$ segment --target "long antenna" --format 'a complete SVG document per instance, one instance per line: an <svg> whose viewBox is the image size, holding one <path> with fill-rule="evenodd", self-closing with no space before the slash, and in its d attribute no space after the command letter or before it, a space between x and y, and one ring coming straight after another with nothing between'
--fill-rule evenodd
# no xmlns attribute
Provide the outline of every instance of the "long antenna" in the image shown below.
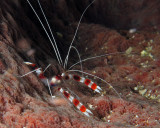
<svg viewBox="0 0 160 128"><path fill-rule="evenodd" d="M47 24L52 37L52 38L54 42L54 43L53 45L51 41L52 47L55 43L55 48L57 51L57 53L59 57L61 64L62 66L63 64L60 53L59 52L56 41L53 35L53 33L50 26L45 14L39 0L37 0L38 3L44 17Z"/></svg>
<svg viewBox="0 0 160 128"><path fill-rule="evenodd" d="M29 0L27 0L28 3L32 9L40 23L44 30L48 38L51 43L53 48L54 48L55 53L59 63L61 66L61 63L58 55L55 47L53 44L53 43L45 27L44 26L44 25L41 20L37 13L33 7Z"/></svg>
<svg viewBox="0 0 160 128"><path fill-rule="evenodd" d="M117 52L113 53L109 53L96 56L89 57L80 61L75 63L69 67L69 70L76 65L80 63L85 62L85 61L94 59L107 56L112 55L121 54L125 54L127 52Z"/></svg>
<svg viewBox="0 0 160 128"><path fill-rule="evenodd" d="M85 9L82 14L78 23L75 33L69 48L67 55L65 59L64 63L63 67L64 65L64 70L66 68L68 61L69 54L72 47L72 45L74 41L77 34L78 29L82 19L85 13L89 7L93 4L95 0L93 0Z"/></svg>
<svg viewBox="0 0 160 128"><path fill-rule="evenodd" d="M83 78L83 69L82 62L79 51L78 50L76 47L72 46L72 48L76 51L79 58L79 62L81 67L82 75Z"/></svg>

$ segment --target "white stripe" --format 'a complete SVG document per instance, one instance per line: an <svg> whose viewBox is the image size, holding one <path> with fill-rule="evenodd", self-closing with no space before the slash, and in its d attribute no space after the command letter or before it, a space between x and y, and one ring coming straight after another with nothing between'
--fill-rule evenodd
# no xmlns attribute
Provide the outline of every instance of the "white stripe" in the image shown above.
<svg viewBox="0 0 160 128"><path fill-rule="evenodd" d="M88 109L86 109L86 113L87 112L91 114L94 114Z"/></svg>
<svg viewBox="0 0 160 128"><path fill-rule="evenodd" d="M83 112L86 116L90 117L88 113L87 112Z"/></svg>
<svg viewBox="0 0 160 128"><path fill-rule="evenodd" d="M94 90L99 93L101 92L97 89Z"/></svg>
<svg viewBox="0 0 160 128"><path fill-rule="evenodd" d="M81 77L80 82L83 83L84 83L85 79L84 77Z"/></svg>
<svg viewBox="0 0 160 128"><path fill-rule="evenodd" d="M62 93L63 93L63 89L61 87L59 91Z"/></svg>
<svg viewBox="0 0 160 128"><path fill-rule="evenodd" d="M42 70L41 69L37 69L36 71L37 75L41 74L42 72Z"/></svg>
<svg viewBox="0 0 160 128"><path fill-rule="evenodd" d="M34 63L28 62L24 62L25 64L30 65Z"/></svg>
<svg viewBox="0 0 160 128"><path fill-rule="evenodd" d="M62 77L65 76L65 73L62 73L61 75Z"/></svg>
<svg viewBox="0 0 160 128"><path fill-rule="evenodd" d="M92 84L93 84L92 80L88 86L90 89Z"/></svg>
<svg viewBox="0 0 160 128"><path fill-rule="evenodd" d="M97 89L102 90L98 85L97 88Z"/></svg>
<svg viewBox="0 0 160 128"><path fill-rule="evenodd" d="M80 102L77 107L80 111L80 108L83 104Z"/></svg>
<svg viewBox="0 0 160 128"><path fill-rule="evenodd" d="M57 81L55 77L52 77L51 79L51 83L56 83L56 81Z"/></svg>
<svg viewBox="0 0 160 128"><path fill-rule="evenodd" d="M71 78L72 80L73 75L71 74L68 75L70 80Z"/></svg>
<svg viewBox="0 0 160 128"><path fill-rule="evenodd" d="M70 102L73 102L74 97L70 95L69 98Z"/></svg>

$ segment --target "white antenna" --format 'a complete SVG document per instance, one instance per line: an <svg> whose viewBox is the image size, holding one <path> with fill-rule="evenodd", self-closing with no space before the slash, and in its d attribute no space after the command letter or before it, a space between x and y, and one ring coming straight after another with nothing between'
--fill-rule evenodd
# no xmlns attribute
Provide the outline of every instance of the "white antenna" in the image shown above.
<svg viewBox="0 0 160 128"><path fill-rule="evenodd" d="M73 49L77 52L79 59L80 67L81 65L82 76L83 78L83 69L82 62L79 51L78 50L76 47L72 46Z"/></svg>
<svg viewBox="0 0 160 128"><path fill-rule="evenodd" d="M68 61L69 54L72 47L72 45L74 41L77 34L78 29L82 19L85 13L89 7L93 4L95 0L93 0L85 9L82 14L78 23L75 33L69 48L67 55L65 59L64 63L63 67L64 65L64 70L66 68Z"/></svg>
<svg viewBox="0 0 160 128"><path fill-rule="evenodd" d="M80 63L84 62L88 60L94 59L107 56L112 55L121 54L125 54L127 52L117 52L113 53L109 53L96 56L89 57L78 62L77 62L68 68L70 69L76 65Z"/></svg>
<svg viewBox="0 0 160 128"><path fill-rule="evenodd" d="M44 17L47 24L50 32L53 40L54 42L54 44L51 42L52 46L55 44L55 48L57 51L57 53L59 57L61 64L62 66L63 64L60 53L59 52L56 41L54 37L51 29L45 14L39 0L37 0L40 8Z"/></svg>
<svg viewBox="0 0 160 128"><path fill-rule="evenodd" d="M53 47L57 58L60 65L61 65L61 62L59 58L60 54L58 57L58 54L54 45L45 27L44 26L44 25L41 20L37 13L33 7L29 0L27 0L28 3L32 9L40 23L44 30L47 35L47 36Z"/></svg>

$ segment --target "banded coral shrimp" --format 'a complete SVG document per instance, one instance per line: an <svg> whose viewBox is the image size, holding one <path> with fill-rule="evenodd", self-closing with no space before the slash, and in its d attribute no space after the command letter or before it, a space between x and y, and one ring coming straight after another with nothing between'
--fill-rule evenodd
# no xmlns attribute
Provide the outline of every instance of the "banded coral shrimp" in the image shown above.
<svg viewBox="0 0 160 128"><path fill-rule="evenodd" d="M59 61L60 66L61 65L61 61L60 56L59 54L57 57ZM73 70L75 73L77 71L82 72L81 70ZM32 65L32 63L27 62L27 64L31 65L30 64ZM66 59L66 64L67 62L67 60L69 59ZM57 78L55 81L57 82ZM41 73L41 72L42 71L38 72ZM85 73L85 72L82 73L86 74ZM79 76L78 79L80 78ZM68 56L66 57L68 58ZM37 71L39 71L38 69ZM73 47L72 46L72 48L73 48ZM58 56L59 56L59 57L58 58ZM82 59L82 61L83 61L83 60ZM89 74L88 73L88 75L89 75ZM55 77L54 76L54 78L55 78ZM82 78L82 77L81 76L81 78ZM92 84L93 84L93 83L92 82ZM111 87L111 86L110 85L110 87ZM112 88L113 88L113 87L112 86ZM118 93L117 92L117 94L118 94Z"/></svg>
<svg viewBox="0 0 160 128"><path fill-rule="evenodd" d="M90 85L92 89L97 91L98 93L102 90L101 89L99 86L95 85L95 83L86 78L77 76L72 76L70 77L75 77L73 78L77 81L81 81L83 83L87 85L90 84L89 87ZM95 77L101 80L105 83L107 83L107 86L108 84L110 88L114 89L114 90L117 94L120 99L121 97L117 91L112 87L113 86L101 78L95 75L89 74L91 73L83 72L82 67L81 65L81 70L70 70L70 71L83 73L83 75L85 74L89 75L93 77ZM61 55L57 53L59 52L56 48L55 52L56 52L59 64L62 65L62 62L63 64L61 57L59 56ZM96 56L92 58L89 58L85 60L82 60L81 60L81 58L79 63L81 63L81 61L83 61L82 62L90 59L97 58L109 55L112 55L113 54L104 54L99 56L96 57ZM48 82L51 83L52 81L59 82L58 80L62 78L56 78L59 77L64 77L62 76L56 76L58 77L53 77L53 81L52 79ZM40 76L42 75L42 71L38 69L39 70L36 70L38 75L40 75L38 76L42 78L40 79L42 79L46 78L44 76ZM68 53L68 54L65 60L64 65L64 70L66 66L67 67L68 58L69 56L69 52ZM74 40L75 36L74 37L73 39L69 50L70 51L71 48L75 49L79 56L79 53L76 48L72 46L72 44ZM35 65L33 63L27 62L25 63L34 67ZM69 76L70 75L66 75L62 73L67 79ZM48 83L47 78L45 81L47 84L48 86ZM66 94L67 92L60 89L64 93ZM92 3L88 5L88 7L86 9L94 2L93 0ZM120 52L118 53L113 53L114 56L114 54L120 54ZM89 116L88 112L86 115ZM76 32L78 30L78 26L77 28ZM49 39L51 38L48 35ZM31 6L32 8L33 10L33 6ZM29 4L31 5L30 2ZM91 86L94 85L93 87ZM95 89L98 88L97 90ZM80 56L78 57L80 58ZM68 93L67 95L69 95ZM90 111L89 113L91 113ZM41 9L42 11L42 8ZM85 14L85 11L84 12ZM44 13L43 14L44 16ZM83 14L82 15L83 17ZM75 34L76 36L76 33ZM79 80L80 79L82 80ZM87 82L84 82L85 81Z"/></svg>
<svg viewBox="0 0 160 128"><path fill-rule="evenodd" d="M114 69L114 70L109 70L107 72L109 72L111 74L107 75L107 77L105 76L104 72L100 72L100 70L97 70L100 69L101 64L102 65L103 63L100 63L96 65L96 69L94 70L91 69L91 67L89 66L90 68L86 69L87 65L90 65L93 66L93 63L97 62L99 59L96 59L97 61L92 61L92 63L90 62L91 60L86 63L83 63L84 71L86 71L91 73L92 71L95 71L100 74L95 74L103 78L105 77L109 83L111 83L116 89L120 93L124 95L124 94L126 94L124 89L123 90L119 90L119 85L122 86L122 84L119 83L122 82L122 77L125 77L125 73L127 73L127 76L129 80L130 78L132 78L134 82L134 84L131 84L128 81L125 81L123 82L123 85L126 85L126 87L131 87L131 85L135 85L136 86L136 82L140 80L139 88L137 88L137 91L140 92L143 96L138 96L138 93L136 93L132 91L132 93L130 93L130 90L126 88L126 92L129 92L128 96L130 96L130 98L133 98L133 95L137 95L136 97L135 96L133 101L136 101L134 103L140 104L141 106L137 107L137 105L133 106L133 104L127 105L125 107L128 111L125 111L125 109L120 110L116 108L121 108L122 106L124 106L123 104L120 105L117 104L117 107L115 104L119 102L116 102L114 99L111 99L112 96L115 96L117 98L116 94L110 95L111 93L109 92L104 96L102 101L97 103L98 109L95 110L96 112L101 112L97 110L102 110L101 113L103 112L104 114L101 117L104 117L105 115L106 119L109 119L112 125L113 119L118 119L118 117L121 119L121 121L114 121L115 122L122 122L123 124L124 118L123 118L126 114L129 118L127 118L130 121L132 122L133 126L135 124L135 128L138 123L141 126L147 127L149 124L153 123L149 121L152 121L153 117L156 117L157 118L159 112L158 111L156 112L157 109L155 108L154 109L149 109L150 104L152 100L148 100L148 104L146 99L142 97L147 97L148 96L148 99L149 97L154 98L155 97L149 94L152 94L150 93L150 90L148 90L147 93L144 92L147 90L145 89L148 86L144 83L147 82L147 79L146 78L150 78L149 80L153 80L153 77L150 77L151 75L149 74L157 75L154 72L157 72L157 74L159 73L157 71L159 71L157 67L154 69L154 72L148 72L148 76L146 72L143 71L147 71L148 66L150 64L150 61L146 62L146 60L152 60L147 58L147 57L139 57L139 56L132 57L134 58L136 57L138 61L133 61L134 63L133 65L129 65L130 66L124 65L120 67L117 67L114 63L111 63L112 58L115 61L115 57L111 57L109 56L107 57L108 58L106 62L111 65L108 66L109 69ZM27 75L25 78L20 78L20 80L23 80L23 83L19 86L24 87L22 88L24 90L23 92L20 92L17 96L21 98L22 97L22 100L19 100L20 103L27 103L22 105L24 105L24 109L22 109L22 113L18 113L19 115L14 115L14 117L16 117L16 120L17 120L17 117L19 117L18 123L20 121L24 120L25 122L22 124L22 126L29 127L29 124L33 124L33 121L37 127L40 127L39 122L41 122L41 124L43 124L43 127L45 123L48 123L47 121L53 120L56 118L56 122L54 122L54 124L57 124L58 121L58 126L61 126L66 123L64 123L64 118L61 118L64 117L64 114L68 117L68 115L72 115L75 114L76 116L73 116L73 118L69 116L69 118L71 120L67 121L67 124L70 124L68 122L71 122L71 126L72 126L73 118L75 119L77 116L81 118L78 118L78 122L81 122L79 123L81 125L77 126L78 127L81 126L82 127L88 118L78 113L78 110L77 111L73 110L73 107L68 107L68 105L64 105L60 107L59 106L46 105L48 102L47 98L49 97L50 98L49 92L46 91L49 89L44 87L44 84L40 80L38 80L38 77L36 77L35 73L34 74ZM9 64L15 67L12 68L13 71L13 68L16 68L19 67L19 74L21 75L29 71L29 67L23 64L23 62L25 60L36 63L39 67L44 67L43 69L51 62L45 63L45 60L44 63L40 63L39 58L44 58L42 55L34 57L36 58L36 60L30 59L21 59L21 61L15 58L14 60L17 60L19 65L17 65L11 61L8 61L7 56L4 58L8 63ZM148 39L153 39L153 43L151 43L151 46L155 43L154 39L150 37L149 38L145 38L146 41L143 41L143 40L145 36L143 35L141 36L141 32L134 34L135 37L129 40L136 39L137 46L141 46L141 50L138 51L143 53L144 56L147 53L147 55L150 55L148 52L150 53L151 52L151 55L155 55L153 52L148 51L150 49L150 46L146 48L148 49L146 52L146 49L142 49L145 48L146 44L148 45L147 41ZM87 99L83 101L83 96L82 95L79 95L80 92L82 93L82 87L78 90L79 93L76 93L81 98L81 100L83 103L86 103L84 101L86 101L92 104L92 102L89 101L94 98L98 100L93 102L94 104L93 105L96 106L95 104L98 101L99 101L98 98L100 98L98 94L97 95L92 95L92 92L90 93L90 90L88 89L85 92L83 90L84 94L86 94L87 97L85 97ZM6 117L11 117L12 120L9 120L9 118L6 118L4 119L4 122L8 122L6 127L14 127L13 124L15 120L14 120L13 115L10 114L12 113L12 110L14 113L15 111L13 111L14 109L11 109L11 111L9 113L7 112L5 115L2 116L0 116L1 119L5 116ZM111 110L112 110L112 113L109 114L108 112L108 109L106 109L107 111L104 111L106 105L107 106L107 103L111 104L113 106ZM7 87L7 89L11 89L11 84L10 85L7 85L7 82L2 80L1 78L1 87ZM39 40L42 36L34 36L34 39L33 42L35 43L35 40L37 40L38 44L41 44L39 43L40 41L35 38L38 37ZM159 36L157 35L157 43L156 47L153 47L155 52L156 50L155 48L159 49L157 46L159 46L158 43L159 42ZM10 94L16 94L14 93L17 87L17 86L12 86L13 87ZM85 34L82 36L82 34L80 36L81 30L82 30L81 27L78 32L78 37L81 37L81 38L85 36ZM12 79L8 76L6 77L6 75L2 75L5 76L5 79L4 80L10 80L8 78L10 78L15 83L15 81L12 76ZM1 53L1 56L6 50L3 50L3 49L8 49L4 47L0 47L0 51L3 51L3 53ZM25 18L20 17L23 21L24 24L27 25L25 21L29 21ZM29 29L35 33L33 35L37 35L37 32L32 29L30 29L34 27L28 27ZM44 51L43 49L38 50L36 49L36 53L41 53ZM2 94L7 94L2 90L3 88L1 88L1 93L0 94L2 96L7 96ZM98 82L98 80L94 80L99 83L100 86L104 89L103 87L108 87L106 85L105 86L101 85L101 83ZM76 42L74 43L74 47L77 44L77 42L82 42L76 39ZM105 96L109 97L110 100L108 101L105 99ZM82 58L92 56L86 53L87 56L84 57L83 55ZM81 48L79 46L78 49L82 55ZM6 43L0 42L1 46L3 46ZM12 52L11 55L12 55L17 52L16 51L11 51ZM111 40L107 41L107 44L109 44L111 42ZM13 108L16 105L11 104L11 107ZM5 112L1 109L1 115ZM16 11L14 14L16 14L16 12L21 13L22 11ZM145 87L140 89L140 86L143 85ZM138 40L139 38L136 37L139 36L141 37L141 40ZM148 71L153 71L153 69L150 68ZM157 52L157 58L159 56L159 52ZM103 65L101 69L106 69ZM87 34L89 36L89 33L93 33L89 31ZM85 30L83 30L83 33L86 33L86 31ZM72 89L73 91L76 92L76 89ZM93 51L88 47L89 51ZM28 79L34 76L33 79ZM42 108L42 105L45 104L45 106ZM134 76L136 75L136 79L134 79ZM41 101L42 104L39 104L40 102L37 101ZM52 127L53 122L50 123ZM90 126L97 126L97 125L90 125ZM61 31L58 31L64 35ZM113 37L113 35L110 35L110 37ZM48 70L46 70L45 74L52 66ZM158 76L157 79L155 79L158 82ZM10 126L10 122L13 122ZM27 122L27 125L25 125L25 122ZM93 43L92 39L90 42ZM135 47L135 48L140 49L138 47ZM119 78L120 74L122 77ZM2 109L3 105L0 106ZM81 120L83 117L84 121ZM83 23L81 24L83 28ZM23 64L21 69L21 64ZM141 70L136 70L141 68ZM132 73L130 73L132 68ZM46 90L41 90L42 88ZM34 95L38 93L39 95ZM150 110L146 112L146 108L147 110ZM89 45L89 46L92 46L92 44ZM131 61L131 58L128 61ZM72 60L69 60L70 63ZM52 93L57 96L55 93ZM50 127L47 124L48 128ZM57 30L54 29L53 30L57 31ZM92 36L91 38L96 36ZM81 45L84 46L83 43ZM143 62L141 58L143 58ZM108 78L112 78L112 80ZM115 78L117 78L117 82ZM114 34L115 37L116 33ZM111 47L108 46L110 49ZM146 103L145 105L142 104ZM8 0L5 0L4 2ZM30 7L27 5L30 9ZM26 29L24 29L24 32ZM99 33L99 32L96 32L96 33ZM149 41L149 42L152 42L152 41ZM94 47L91 48L94 49ZM8 55L8 58L10 55ZM123 72L122 72L122 69L123 69ZM119 75L118 72L120 72ZM54 75L54 73L51 74ZM78 84L78 81L76 85ZM85 93L85 92L88 92L88 93ZM29 97L26 97L26 95ZM4 99L7 99L4 97ZM65 110L65 111L62 111L62 110ZM66 111L69 110L69 112ZM130 113L127 113L129 111ZM139 113L139 110L141 113ZM55 115L55 113L58 113ZM155 113L155 115L152 114ZM156 126L159 127L159 125ZM143 66L144 68L141 67ZM119 40L117 42L119 42ZM147 68L145 68L147 66ZM119 70L121 68L121 70ZM56 69L54 71L56 71ZM25 88L25 90L23 88ZM43 109L43 111L41 111ZM148 115L146 113L148 113ZM156 121L154 123L156 123Z"/></svg>
<svg viewBox="0 0 160 128"><path fill-rule="evenodd" d="M79 54L79 51L73 46L72 45L73 42L77 33L81 20L84 14L90 5L94 3L94 1L92 1L87 7L84 11L81 17L79 22L74 36L70 46L69 49L68 53L65 60L64 65L63 64L64 69L67 67L68 59L71 48L72 48L77 52L80 62L77 62L81 64L82 61L86 61L87 60L101 57L109 55L107 54L106 54L89 58L85 60L81 60L81 58ZM99 92L103 90L93 82L91 80L87 79L83 78L85 77L73 76L67 75L64 73L61 74L64 76L60 76L60 77L64 77L65 76L66 80L68 78L69 80L69 76L74 78L74 80L81 82L87 85L88 87L89 85L91 89L97 91L95 92L101 93ZM114 89L114 90L117 94L120 98L120 96L117 92L112 86L113 85L111 85L101 78L97 76L93 75L89 73L83 72L82 65L81 66L81 70L72 70L68 70L68 72L75 71L73 72L78 72L89 75L93 77L95 77L99 79L108 84L109 84L110 87ZM41 24L45 31L50 41L51 41L51 39L46 30L41 20L38 15L29 1L27 1L33 10ZM55 44L55 48L53 42L52 45L54 49L57 56L58 61L61 66L63 63L60 55L56 45ZM38 2L38 3L40 7L44 17L48 25L50 32L52 31L51 30L48 22L46 18L43 10L39 1ZM59 79L57 75L56 77L53 77L53 80L56 82L58 82L58 78L60 81L60 78ZM36 66L32 63L28 62L26 62L26 64L31 65L32 67ZM37 71L38 75L42 73L39 69ZM52 37L55 43L55 40L53 34L51 33ZM77 64L75 64L73 65L68 69L70 69L74 66ZM113 53L113 54L117 54L116 53ZM48 83L51 83L51 79L50 82ZM44 82L47 83L47 81ZM121 53L117 53L118 54L119 54ZM42 77L41 75L40 77Z"/></svg>

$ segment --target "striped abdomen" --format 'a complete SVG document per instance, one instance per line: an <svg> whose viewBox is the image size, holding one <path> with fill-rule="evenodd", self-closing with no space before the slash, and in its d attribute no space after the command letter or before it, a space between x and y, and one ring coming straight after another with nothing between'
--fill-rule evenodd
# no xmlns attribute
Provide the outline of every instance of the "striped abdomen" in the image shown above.
<svg viewBox="0 0 160 128"><path fill-rule="evenodd" d="M91 114L93 113L83 105L79 100L75 98L66 91L61 88L57 89L72 103L74 104L74 106L84 114L89 117L90 113Z"/></svg>
<svg viewBox="0 0 160 128"><path fill-rule="evenodd" d="M98 85L89 79L87 79L83 77L76 75L62 73L62 78L66 79L64 80L74 79L75 81L83 83L93 90L99 93L101 92L99 91L103 90L98 86L96 86Z"/></svg>

